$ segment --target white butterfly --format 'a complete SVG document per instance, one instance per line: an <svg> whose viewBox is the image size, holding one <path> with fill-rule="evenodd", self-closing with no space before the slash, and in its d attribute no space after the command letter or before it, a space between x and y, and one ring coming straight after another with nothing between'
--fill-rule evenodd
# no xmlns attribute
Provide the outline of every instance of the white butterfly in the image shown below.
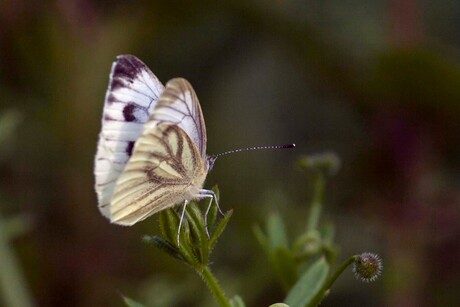
<svg viewBox="0 0 460 307"><path fill-rule="evenodd" d="M196 199L210 198L210 205L213 198L217 200L213 191L202 189L207 174L216 158L206 156L206 129L199 101L190 83L186 79L178 78L169 81L164 88L161 83L143 62L131 55L121 55L113 64L104 106L102 125L95 162L96 189L101 213L113 223L128 226L143 220L153 214L170 207Z"/></svg>
<svg viewBox="0 0 460 307"><path fill-rule="evenodd" d="M179 226L179 232L187 203L192 200L210 198L205 220L213 199L218 207L217 198L213 191L202 188L208 172L212 167L217 157L231 153L259 149L294 148L294 144L275 146L254 147L234 150L211 156L206 155L207 138L205 124L198 98L189 82L181 78L172 79L164 87L144 63L132 55L122 55L113 63L103 111L102 128L99 138L95 163L96 192L101 213L113 223L129 226L143 220L153 214L178 204L184 204Z"/></svg>

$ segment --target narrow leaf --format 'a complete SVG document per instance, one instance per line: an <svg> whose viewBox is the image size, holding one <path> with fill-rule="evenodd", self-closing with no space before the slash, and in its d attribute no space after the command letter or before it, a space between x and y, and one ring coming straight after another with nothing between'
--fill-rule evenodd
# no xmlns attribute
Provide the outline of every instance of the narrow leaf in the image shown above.
<svg viewBox="0 0 460 307"><path fill-rule="evenodd" d="M240 296L236 295L230 300L230 303L231 307L244 307L246 306L244 302Z"/></svg>
<svg viewBox="0 0 460 307"><path fill-rule="evenodd" d="M329 266L324 258L320 258L310 267L306 270L288 294L285 300L285 303L292 307L303 307L310 303L310 302L318 293L322 288L326 280L329 270Z"/></svg>
<svg viewBox="0 0 460 307"><path fill-rule="evenodd" d="M160 237L156 236L149 236L147 235L143 237L143 241L150 243L154 245L159 249L175 258L183 261L184 259L177 247L173 245L169 242Z"/></svg>
<svg viewBox="0 0 460 307"><path fill-rule="evenodd" d="M214 225L216 221L217 217L218 210L217 206L215 202L212 202L210 209L206 218L207 222L207 226L208 230L210 233L214 231L215 225Z"/></svg>
<svg viewBox="0 0 460 307"><path fill-rule="evenodd" d="M219 189L217 185L215 185L212 189L215 194L216 194L217 200L218 202L220 199L220 193Z"/></svg>
<svg viewBox="0 0 460 307"><path fill-rule="evenodd" d="M189 221L191 230L191 234L197 237L201 241L199 242L203 241L208 238L207 237L205 230L204 223L204 219L202 214L197 204L193 203L187 207L186 214L187 220Z"/></svg>
<svg viewBox="0 0 460 307"><path fill-rule="evenodd" d="M168 210L164 210L159 213L160 217L160 229L163 236L163 237L167 238L170 242L174 242L174 244L177 244L177 235L180 218L177 213L174 209L166 209Z"/></svg>
<svg viewBox="0 0 460 307"><path fill-rule="evenodd" d="M272 251L271 255L271 259L274 269L279 281L282 285L285 291L289 291L298 279L296 262L295 257L290 250L284 247L278 247Z"/></svg>
<svg viewBox="0 0 460 307"><path fill-rule="evenodd" d="M217 242L217 238L218 239L225 229L232 215L233 211L234 210L229 210L222 219L217 226L209 241L209 250L211 251L214 247Z"/></svg>
<svg viewBox="0 0 460 307"><path fill-rule="evenodd" d="M194 204L187 207L186 216L190 229L191 250L200 263L205 265L207 262L208 251L207 244L207 239L206 234L204 228L204 221L199 210L195 204Z"/></svg>
<svg viewBox="0 0 460 307"><path fill-rule="evenodd" d="M122 296L123 300L125 304L129 307L145 307L144 305L135 301L134 300L123 295Z"/></svg>
<svg viewBox="0 0 460 307"><path fill-rule="evenodd" d="M271 249L279 247L284 247L288 248L288 242L286 233L284 223L281 217L278 213L273 213L268 217L267 228L267 233L269 241L269 245Z"/></svg>
<svg viewBox="0 0 460 307"><path fill-rule="evenodd" d="M259 243L260 244L267 255L268 257L270 254L270 248L269 244L268 239L265 233L264 233L259 225L254 225L253 227L253 231L256 238Z"/></svg>
<svg viewBox="0 0 460 307"><path fill-rule="evenodd" d="M216 221L218 212L218 209L216 201L214 200L211 205L210 210L208 213L207 220L207 221L208 230L210 233L214 231L214 225ZM220 199L219 190L216 184L212 189L216 195L217 199L217 203Z"/></svg>

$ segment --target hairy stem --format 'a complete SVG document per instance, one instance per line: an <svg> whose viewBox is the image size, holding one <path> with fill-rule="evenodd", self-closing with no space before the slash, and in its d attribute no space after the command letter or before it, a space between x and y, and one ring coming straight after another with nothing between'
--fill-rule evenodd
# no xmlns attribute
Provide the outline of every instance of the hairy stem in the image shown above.
<svg viewBox="0 0 460 307"><path fill-rule="evenodd" d="M208 266L205 266L203 270L199 271L198 271L201 276L214 296L216 300L219 304L220 306L229 307L230 307L230 304L223 291L220 287L216 279L210 270Z"/></svg>
<svg viewBox="0 0 460 307"><path fill-rule="evenodd" d="M337 269L327 280L321 289L318 293L313 299L307 307L311 307L318 306L323 299L327 295L328 291L336 280L344 271L344 270L354 262L358 256L354 255L349 258L340 265Z"/></svg>

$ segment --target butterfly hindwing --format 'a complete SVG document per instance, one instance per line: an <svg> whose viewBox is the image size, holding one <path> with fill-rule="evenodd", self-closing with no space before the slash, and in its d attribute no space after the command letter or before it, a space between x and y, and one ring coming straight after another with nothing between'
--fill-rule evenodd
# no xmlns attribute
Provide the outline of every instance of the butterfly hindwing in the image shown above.
<svg viewBox="0 0 460 307"><path fill-rule="evenodd" d="M102 122L102 128L99 138L95 164L96 188L98 196L100 211L109 218L110 214L108 209L117 180L131 156L135 143L142 131L144 125L148 120L164 87L161 83L145 64L134 56L128 55L120 55L112 66L109 84L105 99Z"/></svg>
<svg viewBox="0 0 460 307"><path fill-rule="evenodd" d="M118 179L110 206L111 222L123 225L131 225L155 213L181 202L195 198L205 179L207 172L197 147L187 133L177 125L163 124L147 126L135 145L132 156L121 175Z"/></svg>

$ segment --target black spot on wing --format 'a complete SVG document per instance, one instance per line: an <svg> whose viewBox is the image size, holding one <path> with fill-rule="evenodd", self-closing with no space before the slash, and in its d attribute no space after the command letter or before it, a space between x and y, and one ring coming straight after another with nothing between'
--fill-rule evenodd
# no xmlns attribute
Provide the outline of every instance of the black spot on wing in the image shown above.
<svg viewBox="0 0 460 307"><path fill-rule="evenodd" d="M124 55L118 57L114 68L112 74L110 88L111 91L114 91L120 88L128 86L133 83L134 79L136 79L138 75L142 73L142 71L148 69L144 63L135 57L130 55Z"/></svg>
<svg viewBox="0 0 460 307"><path fill-rule="evenodd" d="M104 120L107 121L116 121L115 118L111 117L110 115L104 114L103 117Z"/></svg>
<svg viewBox="0 0 460 307"><path fill-rule="evenodd" d="M110 90L113 91L114 91L120 88L125 87L125 84L120 80L122 79L117 78L113 78L110 85ZM110 99L109 102L111 102Z"/></svg>
<svg viewBox="0 0 460 307"><path fill-rule="evenodd" d="M117 101L116 97L111 93L110 93L107 98L107 102L111 104ZM112 84L113 86L113 81Z"/></svg>
<svg viewBox="0 0 460 307"><path fill-rule="evenodd" d="M135 79L137 75L145 65L141 61L136 58L132 56L121 56L117 58L117 63L115 67L113 77L116 78L123 78L131 80Z"/></svg>
<svg viewBox="0 0 460 307"><path fill-rule="evenodd" d="M133 148L135 143L134 141L129 141L131 142L128 142L126 149L126 153L130 156L132 155Z"/></svg>
<svg viewBox="0 0 460 307"><path fill-rule="evenodd" d="M129 122L133 122L136 121L136 117L134 116L134 112L136 108L136 106L132 104L127 104L123 109L123 115L125 120Z"/></svg>

